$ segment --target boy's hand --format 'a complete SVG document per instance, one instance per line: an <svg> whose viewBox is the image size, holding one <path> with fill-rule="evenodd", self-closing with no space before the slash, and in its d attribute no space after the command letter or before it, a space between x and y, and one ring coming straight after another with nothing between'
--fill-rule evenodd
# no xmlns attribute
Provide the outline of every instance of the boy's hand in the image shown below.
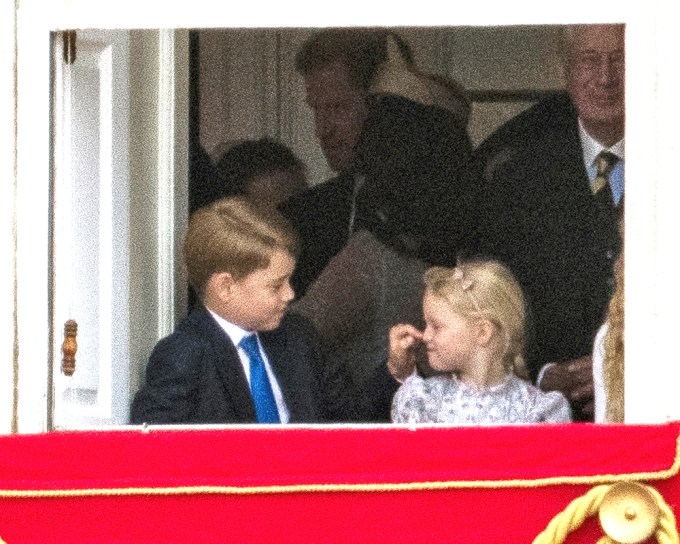
<svg viewBox="0 0 680 544"><path fill-rule="evenodd" d="M397 324L390 328L389 335L388 360L387 364L390 374L398 381L402 382L415 371L419 356L422 356L422 351L423 333L413 326L408 324Z"/></svg>

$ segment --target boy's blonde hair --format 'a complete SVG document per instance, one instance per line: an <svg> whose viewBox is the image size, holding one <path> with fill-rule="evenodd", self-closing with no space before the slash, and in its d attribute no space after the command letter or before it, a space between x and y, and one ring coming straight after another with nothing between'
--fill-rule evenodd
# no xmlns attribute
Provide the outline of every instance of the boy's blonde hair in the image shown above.
<svg viewBox="0 0 680 544"><path fill-rule="evenodd" d="M522 289L512 273L501 263L491 260L479 260L460 263L454 268L433 267L425 273L425 283L427 291L447 301L455 312L467 317L482 317L496 325L505 338L505 350L503 356L504 367L509 371L514 371L519 377L527 378L527 372L524 359L525 339L525 302Z"/></svg>
<svg viewBox="0 0 680 544"><path fill-rule="evenodd" d="M269 207L260 206L243 197L231 197L218 200L192 213L184 242L183 251L189 282L202 299L206 283L214 273L229 272L236 280L241 279L258 269L267 268L273 253L277 250L283 250L295 257L297 256L297 240L291 225L281 214Z"/></svg>

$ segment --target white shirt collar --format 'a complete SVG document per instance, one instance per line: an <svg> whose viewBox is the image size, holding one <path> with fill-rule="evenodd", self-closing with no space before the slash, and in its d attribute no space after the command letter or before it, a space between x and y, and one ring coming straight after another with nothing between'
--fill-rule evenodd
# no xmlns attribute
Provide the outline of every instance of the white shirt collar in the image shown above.
<svg viewBox="0 0 680 544"><path fill-rule="evenodd" d="M249 360L243 349L239 345L242 339L246 336L253 334L253 331L246 330L223 318L211 310L207 309L219 326L223 329L237 349L237 352L246 378L249 384L250 380ZM286 404L281 388L270 364L267 354L261 351L266 370L271 384L282 424L290 422L290 412Z"/></svg>
<svg viewBox="0 0 680 544"><path fill-rule="evenodd" d="M579 118L579 132L583 150L584 162L587 169L589 169L594 163L595 159L600 152L604 150L611 152L625 162L625 138L620 140L612 146L608 148L604 146L589 134L584 127L581 120Z"/></svg>
<svg viewBox="0 0 680 544"><path fill-rule="evenodd" d="M225 332L228 335L234 346L238 346L243 338L252 334L252 331L248 331L223 318L208 308L208 311L213 317L218 324Z"/></svg>

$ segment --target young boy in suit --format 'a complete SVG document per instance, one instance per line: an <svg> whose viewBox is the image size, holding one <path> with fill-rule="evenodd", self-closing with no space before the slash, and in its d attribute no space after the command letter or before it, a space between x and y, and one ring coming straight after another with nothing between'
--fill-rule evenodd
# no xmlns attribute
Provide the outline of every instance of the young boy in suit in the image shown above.
<svg viewBox="0 0 680 544"><path fill-rule="evenodd" d="M341 375L329 376L323 364L315 331L305 319L285 315L287 306L294 296L289 280L294 269L297 243L291 227L284 218L270 209L263 209L241 197L223 199L197 211L191 216L184 244L184 256L190 283L201 299L171 335L158 342L150 357L146 371L146 382L135 397L131 410L131 423L297 423L353 419L339 397L348 389Z"/></svg>

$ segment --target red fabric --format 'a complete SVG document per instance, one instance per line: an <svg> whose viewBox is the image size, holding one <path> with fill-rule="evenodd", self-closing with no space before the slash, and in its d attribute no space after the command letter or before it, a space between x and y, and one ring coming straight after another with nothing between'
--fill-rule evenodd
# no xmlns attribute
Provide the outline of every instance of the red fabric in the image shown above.
<svg viewBox="0 0 680 544"><path fill-rule="evenodd" d="M0 437L0 514L0 537L7 544L51 542L55 543L140 542L144 543L231 542L320 542L329 543L372 542L411 543L415 542L530 543L570 501L586 493L594 484L586 483L493 489L470 488L429 491L386 491L298 492L244 495L209 493L181 495L103 496L44 498L7 498L8 491L149 488L174 488L190 486L298 486L316 484L382 484L427 482L508 481L669 471L674 463L680 423L660 425L599 425L583 424L470 428L338 427L274 428L264 429L244 428L91 432L68 432ZM649 481L674 509L680 502L680 484L675 476L659 481ZM570 536L567 543L595 542L602 533L595 518Z"/></svg>

